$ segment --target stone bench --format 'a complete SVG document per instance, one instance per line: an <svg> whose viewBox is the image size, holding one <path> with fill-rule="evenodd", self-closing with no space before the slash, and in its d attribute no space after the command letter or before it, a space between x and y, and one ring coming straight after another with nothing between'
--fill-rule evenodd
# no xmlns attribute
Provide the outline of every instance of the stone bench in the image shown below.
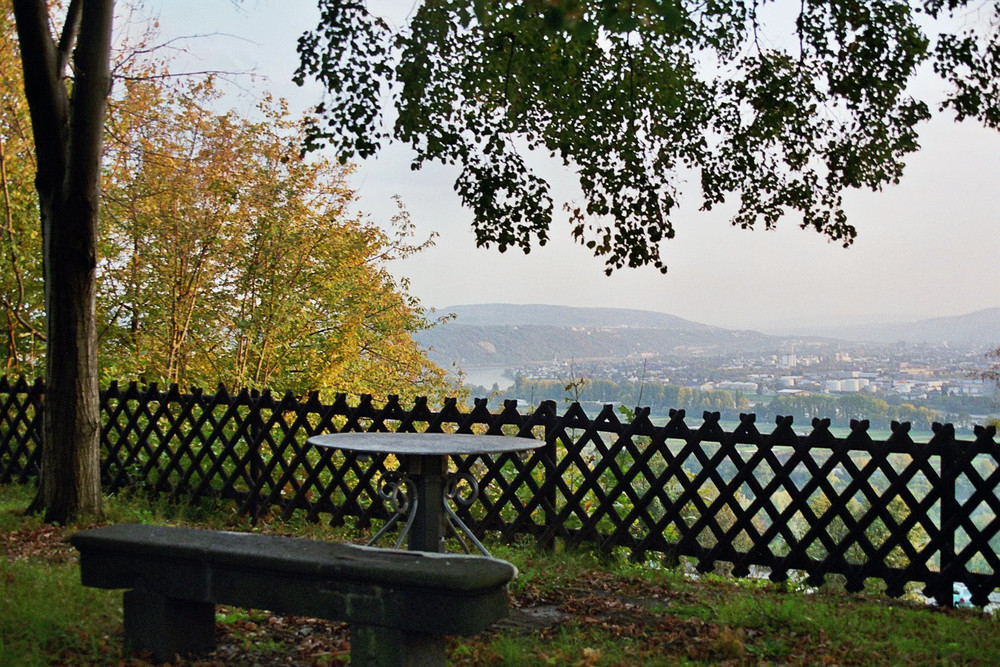
<svg viewBox="0 0 1000 667"><path fill-rule="evenodd" d="M169 661L177 654L203 653L215 646L215 604L270 610L279 613L350 622L353 665L443 665L445 661L445 635L474 635L508 614L507 584L517 572L509 562L485 557L391 550L274 536L161 526L122 524L78 532L69 540L80 552L82 584L92 587L127 590L124 594L124 629L127 650L150 650L157 661Z"/></svg>

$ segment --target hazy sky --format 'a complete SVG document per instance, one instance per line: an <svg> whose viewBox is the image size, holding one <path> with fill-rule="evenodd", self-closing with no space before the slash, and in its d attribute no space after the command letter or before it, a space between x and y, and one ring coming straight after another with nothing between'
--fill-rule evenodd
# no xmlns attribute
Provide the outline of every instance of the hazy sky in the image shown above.
<svg viewBox="0 0 1000 667"><path fill-rule="evenodd" d="M548 245L527 255L515 250L504 254L476 247L468 213L452 190L455 171L437 166L410 172L408 149L393 147L360 168L353 180L364 210L376 221L387 220L395 211L392 195L401 195L421 235L439 232L437 246L393 267L396 273L410 278L412 291L425 305L438 308L467 303L545 303L655 310L713 325L769 331L784 327L914 320L944 315L957 315L1000 305L1000 134L942 117L922 127L922 151L911 158L902 183L881 193L859 192L847 194L847 213L860 234L853 247L846 250L810 230L800 230L794 217L784 220L776 232L746 231L730 227L724 210L700 213L696 197L684 202L676 215L677 238L664 244L668 274L651 269L618 271L610 278L604 275L603 262L572 242L568 223L554 222ZM298 88L289 81L297 63L296 38L316 23L316 0L244 0L241 4L220 0L150 0L150 8L159 8L162 38L211 34L188 42L181 68L256 72L266 78L256 83L243 79L248 90L267 90L289 99L293 108L304 109L320 99L317 88ZM570 191L571 175L557 167L549 170L556 193ZM391 7L402 17L414 0L373 0L369 7ZM242 103L250 104L252 93L246 91Z"/></svg>

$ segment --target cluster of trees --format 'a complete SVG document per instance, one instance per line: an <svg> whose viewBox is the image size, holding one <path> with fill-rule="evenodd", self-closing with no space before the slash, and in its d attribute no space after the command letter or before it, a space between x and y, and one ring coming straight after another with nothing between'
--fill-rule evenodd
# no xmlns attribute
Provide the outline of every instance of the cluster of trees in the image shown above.
<svg viewBox="0 0 1000 667"><path fill-rule="evenodd" d="M813 417L830 418L834 426L848 427L851 420L865 419L884 428L892 421L911 422L916 429L927 430L942 417L936 410L907 403L892 403L882 399L857 393L840 395L822 394L803 394L774 396L766 406L754 406L744 393L725 390L706 391L696 388L659 383L617 382L607 379L545 380L531 379L517 375L513 389L513 395L536 403L543 400L593 402L649 407L654 414L664 414L670 409L683 409L696 418L704 411L720 412L723 419L737 419L740 413L753 411L765 416L792 415L797 423L808 424Z"/></svg>
<svg viewBox="0 0 1000 667"><path fill-rule="evenodd" d="M737 419L740 412L747 412L751 407L749 400L740 393L725 390L705 391L695 388L659 383L623 382L619 383L606 379L577 379L572 381L532 379L517 375L513 390L517 397L537 403L544 400L608 403L618 403L630 407L638 405L651 408L654 413L665 412L670 409L683 409L699 417L703 411L719 412L727 419Z"/></svg>
<svg viewBox="0 0 1000 667"><path fill-rule="evenodd" d="M149 35L118 53L104 141L96 300L99 377L179 383L183 386L272 387L282 390L441 396L454 390L411 338L412 333L430 325L416 299L386 270L389 261L417 252L433 241L413 242L412 225L403 208L385 229L352 211L356 197L345 181L352 167L318 156L302 157L304 119L292 116L282 101L263 96L254 118L217 110L221 97L212 78L171 77L166 61L141 55L150 51ZM34 182L36 163L10 5L0 13L0 240L0 347L5 373L34 375L44 372L46 335L41 234Z"/></svg>
<svg viewBox="0 0 1000 667"><path fill-rule="evenodd" d="M0 220L0 326L3 330L0 345L6 374L26 373L33 376L44 355L46 339L41 240L37 194L34 185L36 164L29 113L25 98L23 80L13 19L9 6L4 6L0 16L0 189Z"/></svg>
<svg viewBox="0 0 1000 667"><path fill-rule="evenodd" d="M784 395L774 397L763 411L769 415L792 415L796 422L808 424L813 418L829 418L834 426L847 427L852 420L862 420L866 419L882 428L886 428L891 421L910 422L916 429L929 431L933 423L941 418L936 410L926 407L905 403L894 404L879 398L857 393L850 393L841 395L821 394L806 394Z"/></svg>

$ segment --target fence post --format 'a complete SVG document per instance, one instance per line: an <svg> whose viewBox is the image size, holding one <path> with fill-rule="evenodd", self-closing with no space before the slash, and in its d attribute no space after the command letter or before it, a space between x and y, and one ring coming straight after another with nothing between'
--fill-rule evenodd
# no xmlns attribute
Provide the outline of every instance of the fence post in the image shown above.
<svg viewBox="0 0 1000 667"><path fill-rule="evenodd" d="M29 394L35 402L35 413L32 422L32 429L36 435L36 445L27 458L24 469L19 479L22 484L27 481L29 472L39 479L41 474L41 454L43 446L43 418L46 400L45 383L43 378L36 378L30 389Z"/></svg>
<svg viewBox="0 0 1000 667"><path fill-rule="evenodd" d="M260 514L260 509L259 505L264 465L261 453L261 444L263 439L264 427L261 415L261 395L259 391L255 390L250 393L249 407L250 429L250 475L251 479L250 494L248 501L248 507L251 518L251 523L255 526Z"/></svg>
<svg viewBox="0 0 1000 667"><path fill-rule="evenodd" d="M953 595L954 575L952 569L957 565L955 561L956 551L956 527L959 521L960 506L957 497L957 486L959 454L953 425L933 423L934 435L930 443L940 446L941 486L941 507L940 524L941 538L939 576L932 588L933 596L939 606L953 607L954 603Z"/></svg>
<svg viewBox="0 0 1000 667"><path fill-rule="evenodd" d="M557 489L556 478L557 434L555 401L542 401L538 410L543 413L544 424L545 444L541 449L544 477L543 483L541 488L544 519L544 529L538 544L540 548L552 551L555 547L555 535L558 512L556 505Z"/></svg>

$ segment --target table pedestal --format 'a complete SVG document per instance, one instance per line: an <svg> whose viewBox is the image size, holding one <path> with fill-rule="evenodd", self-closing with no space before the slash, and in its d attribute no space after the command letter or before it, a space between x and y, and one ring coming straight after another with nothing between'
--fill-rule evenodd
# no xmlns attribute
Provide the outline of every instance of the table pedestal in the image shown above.
<svg viewBox="0 0 1000 667"><path fill-rule="evenodd" d="M408 549L443 553L446 515L444 509L448 456L430 456L406 455L401 462L401 466L413 482L417 502L409 506L414 513L409 533Z"/></svg>
<svg viewBox="0 0 1000 667"><path fill-rule="evenodd" d="M466 538L485 556L492 557L489 552L451 508L449 502L469 508L478 496L478 484L470 475L448 473L448 456L407 455L400 457L400 469L387 473L379 480L379 496L394 509L394 514L366 545L373 546L399 521L404 520L404 525L394 548L399 548L405 538L409 538L408 549L444 553L446 532L450 527L465 551L469 553ZM469 493L463 497L459 487L463 480L469 485Z"/></svg>

